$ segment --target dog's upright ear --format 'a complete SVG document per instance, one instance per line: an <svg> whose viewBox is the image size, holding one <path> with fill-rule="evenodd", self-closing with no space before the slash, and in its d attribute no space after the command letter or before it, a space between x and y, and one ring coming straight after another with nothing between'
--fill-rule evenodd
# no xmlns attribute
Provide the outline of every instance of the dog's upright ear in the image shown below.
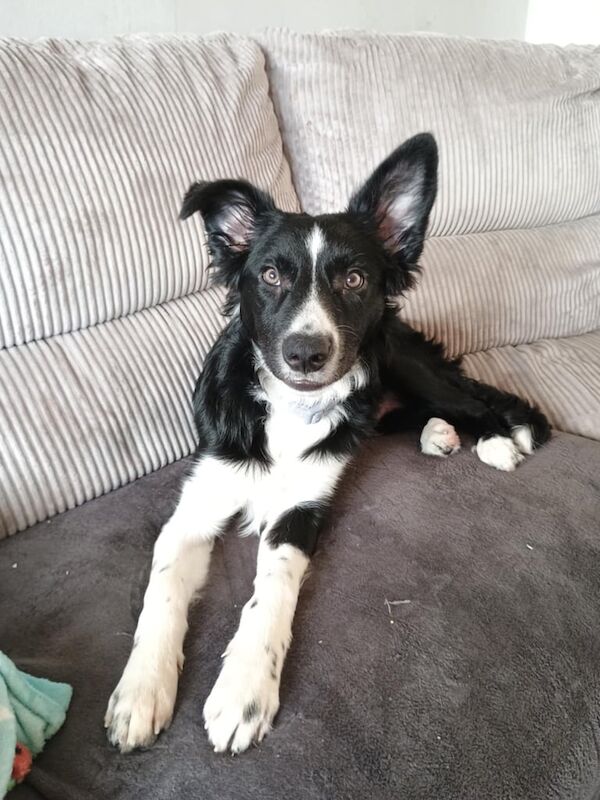
<svg viewBox="0 0 600 800"><path fill-rule="evenodd" d="M429 215L436 196L438 155L437 147L434 137L428 133L422 133L411 138L398 147L372 174L365 183L351 198L348 211L365 219L373 226L375 234L389 255L392 267L386 276L386 291L388 295L396 295L412 285L412 272L418 268L417 263L422 251Z"/></svg>
<svg viewBox="0 0 600 800"><path fill-rule="evenodd" d="M231 290L237 290L239 277L262 216L276 210L275 204L269 195L243 180L221 180L213 182L199 182L192 185L185 195L179 219L185 219L198 211L203 217L208 239L208 245L213 265L216 269L215 280Z"/></svg>

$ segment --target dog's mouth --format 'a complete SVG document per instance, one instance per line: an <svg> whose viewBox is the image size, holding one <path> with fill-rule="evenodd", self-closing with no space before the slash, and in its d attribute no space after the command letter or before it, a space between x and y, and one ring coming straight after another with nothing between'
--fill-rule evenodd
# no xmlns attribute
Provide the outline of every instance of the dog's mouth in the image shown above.
<svg viewBox="0 0 600 800"><path fill-rule="evenodd" d="M324 388L332 383L334 381L326 382L321 382L301 380L288 380L283 381L291 388L303 392L317 391Z"/></svg>

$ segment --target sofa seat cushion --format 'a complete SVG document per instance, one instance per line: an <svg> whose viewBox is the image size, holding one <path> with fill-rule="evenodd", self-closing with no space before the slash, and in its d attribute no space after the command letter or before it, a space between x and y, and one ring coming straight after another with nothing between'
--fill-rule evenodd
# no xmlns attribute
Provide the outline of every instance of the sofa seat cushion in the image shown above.
<svg viewBox="0 0 600 800"><path fill-rule="evenodd" d="M583 335L556 339L546 339L523 345L501 347L467 355L463 359L463 366L470 376L515 393L539 405L548 416L554 428L594 438L600 438L600 329Z"/></svg>
<svg viewBox="0 0 600 800"><path fill-rule="evenodd" d="M499 473L479 462L467 447L446 461L420 455L415 435L373 440L351 470L300 597L292 646L283 676L282 706L273 731L260 746L239 757L216 755L207 742L201 718L202 706L218 673L221 655L251 592L257 541L228 534L216 544L209 583L193 610L175 719L151 751L121 757L106 744L102 723L106 702L126 661L144 591L155 536L175 504L185 460L0 543L0 639L4 650L25 670L74 684L74 697L66 723L34 765L29 784L46 800L215 798L315 800L375 797L379 800L506 800L588 800L600 787L596 731L600 712L600 582L599 496L600 446L591 440L560 434L514 473Z"/></svg>

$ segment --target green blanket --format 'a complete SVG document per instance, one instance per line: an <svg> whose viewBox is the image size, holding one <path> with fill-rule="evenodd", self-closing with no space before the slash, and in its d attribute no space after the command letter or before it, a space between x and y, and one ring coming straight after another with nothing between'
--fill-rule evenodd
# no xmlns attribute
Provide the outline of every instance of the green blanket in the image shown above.
<svg viewBox="0 0 600 800"><path fill-rule="evenodd" d="M7 656L0 651L0 798L4 797L7 792L15 784L11 777L17 742L29 749L33 758L41 752L46 741L57 732L63 723L72 695L72 689L69 685L31 676L21 672Z"/></svg>

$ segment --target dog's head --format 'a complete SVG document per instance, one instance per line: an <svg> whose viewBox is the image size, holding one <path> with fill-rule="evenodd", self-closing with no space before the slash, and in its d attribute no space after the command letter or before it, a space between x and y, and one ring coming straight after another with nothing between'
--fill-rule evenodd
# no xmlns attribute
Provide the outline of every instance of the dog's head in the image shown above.
<svg viewBox="0 0 600 800"><path fill-rule="evenodd" d="M431 134L420 134L405 142L386 159L352 197L345 213L314 216L281 212L270 197L245 181L229 180L194 184L185 196L180 217L185 218L198 211L203 216L217 281L228 288L228 307L231 312L239 308L242 321L269 370L288 385L301 390L315 390L339 379L353 367L374 328L382 318L387 300L400 294L410 286L422 249L428 218L435 198L437 177L437 147Z"/></svg>

